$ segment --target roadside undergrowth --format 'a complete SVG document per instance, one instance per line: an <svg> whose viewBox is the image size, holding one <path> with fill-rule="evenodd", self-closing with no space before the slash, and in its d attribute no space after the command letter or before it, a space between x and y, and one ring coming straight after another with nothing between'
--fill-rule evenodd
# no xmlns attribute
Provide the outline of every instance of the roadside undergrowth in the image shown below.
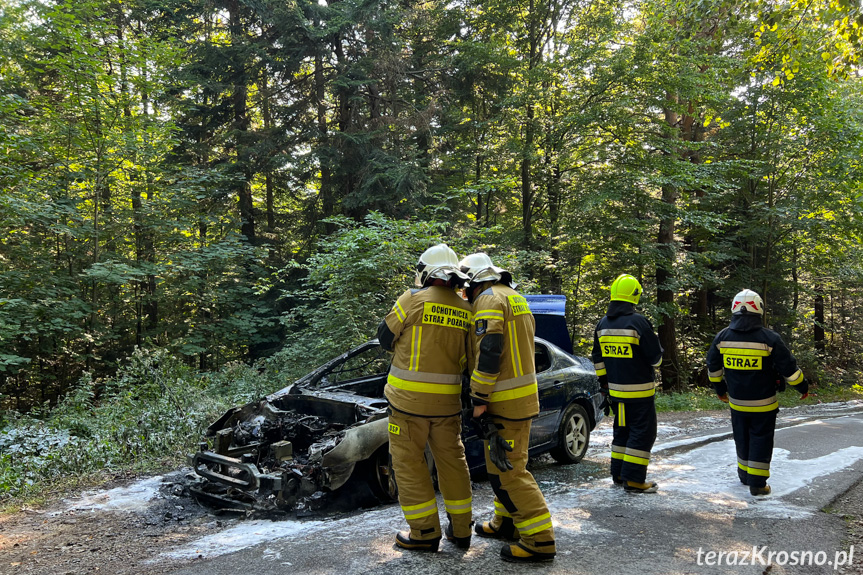
<svg viewBox="0 0 863 575"><path fill-rule="evenodd" d="M658 412L691 411L699 411L727 409L727 405L718 399L713 389L703 388L698 388L685 392L658 392L656 396L656 407ZM863 400L863 385L854 385L849 387L832 385L812 386L808 397L801 401L799 393L790 388L778 394L780 408L788 408L804 404L811 405L822 403L845 402L855 400Z"/></svg>
<svg viewBox="0 0 863 575"><path fill-rule="evenodd" d="M230 407L250 401L283 385L276 376L242 364L231 364L218 373L199 374L164 351L147 352L139 350L112 380L83 378L77 388L52 409L47 408L27 414L3 413L0 422L0 510L6 511L39 503L69 490L99 484L114 478L175 467L185 461L185 455L195 450L207 426Z"/></svg>

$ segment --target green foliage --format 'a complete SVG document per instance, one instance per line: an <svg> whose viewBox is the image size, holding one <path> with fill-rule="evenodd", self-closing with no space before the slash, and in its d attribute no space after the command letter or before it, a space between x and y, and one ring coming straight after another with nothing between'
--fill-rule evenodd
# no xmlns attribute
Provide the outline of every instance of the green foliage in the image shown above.
<svg viewBox="0 0 863 575"><path fill-rule="evenodd" d="M143 469L166 463L178 464L197 445L207 425L229 407L252 400L281 387L282 383L245 365L233 364L218 372L204 376L197 374L164 350L152 352L138 349L120 368L115 378L95 381L88 375L53 409L27 416L11 414L0 434L0 500L36 493L60 478L90 474L96 470Z"/></svg>
<svg viewBox="0 0 863 575"><path fill-rule="evenodd" d="M38 484L67 471L64 455L70 459L79 441L66 430L51 428L36 420L18 416L14 416L0 432L0 493L4 494L1 498L18 496Z"/></svg>
<svg viewBox="0 0 863 575"><path fill-rule="evenodd" d="M693 411L714 410L727 409L727 405L718 399L712 389L699 388L685 392L661 392L656 395L656 412Z"/></svg>
<svg viewBox="0 0 863 575"><path fill-rule="evenodd" d="M282 295L293 304L283 319L288 335L277 359L278 364L294 366L292 373L298 374L354 345L375 337L377 326L403 291L413 286L415 266L420 254L433 245L446 240L443 236L445 225L441 223L391 219L373 211L360 223L343 217L327 220L338 227L338 231L322 241L320 251L302 266L307 275L302 288Z"/></svg>
<svg viewBox="0 0 863 575"><path fill-rule="evenodd" d="M398 4L374 1L212 3L199 0L167 0L158 6L142 2L11 0L0 17L0 381L0 405L24 410L83 393L73 385L86 373L96 382L111 381L136 349L168 350L190 368L218 373L277 354L266 366L293 375L369 336L398 293L411 285L413 261L430 244L444 239L462 254L482 249L515 274L523 291L567 294L568 318L578 352L588 352L592 328L605 311L608 283L621 272L634 273L644 284L643 309L663 332L668 350L662 381L680 387L704 383L703 350L727 320L727 299L744 287L756 288L767 301L769 322L785 335L810 378L848 384L863 364L862 262L863 96L860 78L848 73L859 59L860 8L845 1L783 4L651 0L635 5L612 0ZM95 402L104 391L94 382Z"/></svg>

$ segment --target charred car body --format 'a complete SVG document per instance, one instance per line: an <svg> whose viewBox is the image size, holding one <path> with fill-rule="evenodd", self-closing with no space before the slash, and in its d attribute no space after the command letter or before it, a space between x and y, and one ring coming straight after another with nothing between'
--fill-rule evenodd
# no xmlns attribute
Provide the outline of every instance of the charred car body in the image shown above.
<svg viewBox="0 0 863 575"><path fill-rule="evenodd" d="M258 401L229 410L206 430L208 441L201 444L200 450L189 457L198 479L190 490L202 501L225 508L272 511L314 509L324 504L328 493L335 492L351 479L366 482L381 501L395 501L397 487L388 456L387 403L383 393L391 357L373 339L330 361L286 387ZM560 463L580 462L589 444L589 433L602 418L600 387L591 361L573 355L563 316L564 296L533 296L528 298L537 320L537 332L560 344L536 337L536 367L541 411L531 427L530 456L549 452ZM480 473L485 469L482 442L469 422L463 422L463 438L470 471ZM431 471L435 465L428 454Z"/></svg>

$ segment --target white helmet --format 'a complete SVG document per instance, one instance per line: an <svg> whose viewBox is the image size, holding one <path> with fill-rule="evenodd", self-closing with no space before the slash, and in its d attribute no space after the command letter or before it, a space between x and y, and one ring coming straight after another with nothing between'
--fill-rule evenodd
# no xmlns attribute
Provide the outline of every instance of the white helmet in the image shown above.
<svg viewBox="0 0 863 575"><path fill-rule="evenodd" d="M749 313L754 313L759 315L763 315L764 308L762 299L754 290L745 289L734 297L731 308L732 314L743 313L745 311Z"/></svg>
<svg viewBox="0 0 863 575"><path fill-rule="evenodd" d="M469 255L462 259L460 263L461 271L467 275L471 284L475 284L487 281L495 281L510 284L513 288L511 273L501 268L494 266L491 259L487 254L481 252Z"/></svg>
<svg viewBox="0 0 863 575"><path fill-rule="evenodd" d="M460 269L458 258L454 251L445 244L441 243L426 250L419 258L416 270L415 284L419 287L423 287L430 279L440 279L446 281L450 280L453 275L464 282L469 278Z"/></svg>

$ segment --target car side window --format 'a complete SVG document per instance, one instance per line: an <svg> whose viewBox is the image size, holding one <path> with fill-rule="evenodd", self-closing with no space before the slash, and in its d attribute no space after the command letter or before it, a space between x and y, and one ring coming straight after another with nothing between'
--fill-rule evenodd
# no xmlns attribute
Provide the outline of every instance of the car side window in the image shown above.
<svg viewBox="0 0 863 575"><path fill-rule="evenodd" d="M345 382L356 379L384 374L388 373L390 361L390 355L379 346L375 346L349 358L325 375L327 383L332 384L336 384Z"/></svg>
<svg viewBox="0 0 863 575"><path fill-rule="evenodd" d="M540 373L551 368L551 357L547 347L537 342L535 345L535 363L536 373Z"/></svg>

